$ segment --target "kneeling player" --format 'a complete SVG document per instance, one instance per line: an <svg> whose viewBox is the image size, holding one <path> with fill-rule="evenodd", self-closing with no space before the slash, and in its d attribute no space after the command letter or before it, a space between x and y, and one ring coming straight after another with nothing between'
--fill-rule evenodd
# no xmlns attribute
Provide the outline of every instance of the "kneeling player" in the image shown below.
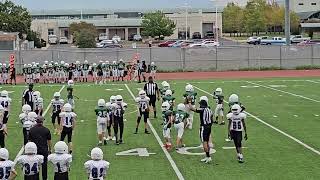
<svg viewBox="0 0 320 180"><path fill-rule="evenodd" d="M76 116L78 116L73 112L72 111L72 106L68 103L63 106L64 111L59 114L60 119L61 117L60 129L62 129L60 140L60 141L64 141L65 137L68 136L67 138L69 147L69 153L72 154L72 133L75 127L76 120Z"/></svg>
<svg viewBox="0 0 320 180"><path fill-rule="evenodd" d="M52 122L53 126L55 130L54 134L59 134L61 130L59 129L60 127L60 119L59 115L61 112L61 110L64 104L64 100L60 98L60 92L55 92L54 95L54 99L51 100L52 110L52 116L51 114ZM56 124L56 119L58 123L58 127Z"/></svg>
<svg viewBox="0 0 320 180"><path fill-rule="evenodd" d="M17 164L19 164L23 167L24 179L25 180L40 180L39 176L40 168L41 165L44 161L44 156L40 155L37 155L37 148L36 144L32 142L28 142L25 146L25 154L18 157L17 160Z"/></svg>
<svg viewBox="0 0 320 180"><path fill-rule="evenodd" d="M7 149L3 148L1 148L0 151L0 169L2 170L0 174L3 180L11 179L15 179L17 173L14 168L14 162L10 161L9 158L9 153Z"/></svg>
<svg viewBox="0 0 320 180"><path fill-rule="evenodd" d="M175 116L174 121L174 126L177 131L178 135L177 133L176 146L176 150L179 150L179 148L186 146L183 144L182 137L183 136L185 127L187 122L186 123L186 119L190 116L185 112L186 110L185 105L181 103L177 106L177 110L178 111L174 112Z"/></svg>
<svg viewBox="0 0 320 180"><path fill-rule="evenodd" d="M231 110L232 112L227 115L229 122L228 128L229 134L231 138L234 142L234 144L236 148L237 156L239 163L243 163L242 144L242 131L246 132L245 133L244 139L246 140L248 139L247 136L246 123L245 125L246 114L245 114L241 112L241 108L238 104L234 104L236 105L233 105Z"/></svg>
<svg viewBox="0 0 320 180"><path fill-rule="evenodd" d="M216 121L214 123L218 124L219 120L220 118L220 123L219 123L220 125L224 125L225 124L224 119L224 112L223 105L224 101L223 103L224 97L222 91L222 89L221 88L217 88L213 94L213 98L216 100L216 104L215 115Z"/></svg>
<svg viewBox="0 0 320 180"><path fill-rule="evenodd" d="M172 146L171 139L171 130L173 119L173 113L170 109L170 104L167 102L163 102L162 105L161 110L162 108L162 117L164 122L163 123L163 134L165 141L165 145L164 145L167 150L170 150Z"/></svg>
<svg viewBox="0 0 320 180"><path fill-rule="evenodd" d="M97 131L99 140L99 144L97 145L101 146L102 144L102 140L104 143L105 146L107 144L107 140L106 135L107 124L111 122L109 122L109 117L108 110L106 106L106 103L104 99L99 99L98 101L98 105L95 110L95 111L97 118Z"/></svg>
<svg viewBox="0 0 320 180"><path fill-rule="evenodd" d="M54 176L54 180L69 180L68 173L72 160L72 155L68 154L68 147L66 143L62 141L60 141L55 144L54 149L55 153L49 155L48 157L48 161L52 163L54 167L54 172L55 172Z"/></svg>
<svg viewBox="0 0 320 180"><path fill-rule="evenodd" d="M146 96L146 92L143 90L142 89L139 93L139 97L135 98L137 99L135 100L138 105L139 112L138 113L136 129L134 134L137 134L138 132L138 128L142 117L143 115L144 120L145 130L145 134L150 134L148 130L148 124L147 124L149 117L149 104L150 98Z"/></svg>
<svg viewBox="0 0 320 180"><path fill-rule="evenodd" d="M106 178L108 169L109 169L110 163L107 161L103 160L103 151L99 148L96 147L91 150L91 160L88 161L84 163L84 166L87 171L88 176L89 180L102 180Z"/></svg>

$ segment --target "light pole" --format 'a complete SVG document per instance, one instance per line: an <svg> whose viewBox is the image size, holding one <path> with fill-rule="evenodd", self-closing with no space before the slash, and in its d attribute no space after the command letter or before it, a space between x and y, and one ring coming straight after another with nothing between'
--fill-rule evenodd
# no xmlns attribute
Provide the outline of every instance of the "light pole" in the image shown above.
<svg viewBox="0 0 320 180"><path fill-rule="evenodd" d="M189 3L185 3L184 6L181 7L185 8L185 40L188 40L188 8L192 7L187 4Z"/></svg>
<svg viewBox="0 0 320 180"><path fill-rule="evenodd" d="M218 26L219 28L218 21L218 7L216 3L219 1L217 0L209 0L214 3L215 9L215 34L216 42L219 42L219 30Z"/></svg>
<svg viewBox="0 0 320 180"><path fill-rule="evenodd" d="M285 0L285 33L286 41L286 45L290 45L290 9L289 0Z"/></svg>

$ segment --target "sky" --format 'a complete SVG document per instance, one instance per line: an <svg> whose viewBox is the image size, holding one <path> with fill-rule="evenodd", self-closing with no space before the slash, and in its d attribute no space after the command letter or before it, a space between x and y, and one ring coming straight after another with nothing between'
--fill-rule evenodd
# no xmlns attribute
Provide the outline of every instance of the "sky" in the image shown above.
<svg viewBox="0 0 320 180"><path fill-rule="evenodd" d="M194 8L208 8L213 7L214 3L209 0L11 0L18 4L22 5L30 10L40 10L63 9L152 9L173 8L177 8L183 6L186 2L190 6ZM227 3L227 2L232 1L236 2L240 4L244 4L247 0L217 0L220 6Z"/></svg>

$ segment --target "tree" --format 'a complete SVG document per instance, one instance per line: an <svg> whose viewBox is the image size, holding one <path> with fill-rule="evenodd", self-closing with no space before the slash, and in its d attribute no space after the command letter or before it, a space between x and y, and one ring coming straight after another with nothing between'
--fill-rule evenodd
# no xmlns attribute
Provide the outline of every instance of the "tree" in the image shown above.
<svg viewBox="0 0 320 180"><path fill-rule="evenodd" d="M72 23L70 26L70 32L73 36L77 46L80 48L94 48L95 46L95 40L97 36L97 32L96 27L92 24L90 24L85 22L82 22L78 23Z"/></svg>
<svg viewBox="0 0 320 180"><path fill-rule="evenodd" d="M266 7L267 5L265 0L250 0L249 2L248 0L245 10L245 15L244 13L245 21L245 27L246 31L252 34L255 32L257 34L259 34L259 32L267 30L266 29L265 17L265 13Z"/></svg>
<svg viewBox="0 0 320 180"><path fill-rule="evenodd" d="M29 30L31 31L28 31L27 35L26 40L30 41L34 41L34 46L38 48L41 48L42 47L41 42L41 41L38 34L36 32Z"/></svg>
<svg viewBox="0 0 320 180"><path fill-rule="evenodd" d="M300 32L300 17L295 12L291 11L290 14L290 26L292 34L299 34Z"/></svg>
<svg viewBox="0 0 320 180"><path fill-rule="evenodd" d="M231 33L240 33L240 35L244 28L243 23L244 15L243 11L245 11L239 6L234 3L228 3L226 7L224 8L223 17L223 26L224 32L229 32L231 37Z"/></svg>
<svg viewBox="0 0 320 180"><path fill-rule="evenodd" d="M142 34L146 36L156 37L157 36L158 36L160 40L161 36L171 36L174 32L176 26L174 22L164 15L161 11L158 11L154 13L149 13L144 15L144 18L141 25L143 29Z"/></svg>
<svg viewBox="0 0 320 180"><path fill-rule="evenodd" d="M19 35L22 40L22 34L26 34L29 32L31 24L31 17L29 13L26 8L21 7L23 6L15 5L11 0L8 0L0 2L0 31L11 32L19 32Z"/></svg>

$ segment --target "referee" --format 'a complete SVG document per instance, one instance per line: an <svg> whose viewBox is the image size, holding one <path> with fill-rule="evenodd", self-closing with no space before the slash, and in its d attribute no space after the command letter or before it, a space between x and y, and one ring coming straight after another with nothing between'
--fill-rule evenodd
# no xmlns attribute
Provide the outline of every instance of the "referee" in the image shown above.
<svg viewBox="0 0 320 180"><path fill-rule="evenodd" d="M208 105L208 99L206 96L202 96L201 98L200 96L200 103L199 101L200 107L196 109L193 108L191 104L189 104L189 106L193 112L194 111L200 114L200 138L203 145L203 148L206 155L206 157L200 161L203 162L208 163L212 161L211 157L210 156L210 147L209 143L211 134L211 130L213 121L213 113Z"/></svg>
<svg viewBox="0 0 320 180"><path fill-rule="evenodd" d="M156 84L153 80L153 77L151 76L149 76L148 81L149 82L144 85L144 91L145 91L147 96L150 98L149 105L152 106L154 114L154 118L157 118L156 107L156 102L157 98L159 102L160 98L160 91L159 91L157 83Z"/></svg>
<svg viewBox="0 0 320 180"><path fill-rule="evenodd" d="M22 106L26 104L30 105L33 112L34 109L34 106L33 101L34 103L33 95L34 91L33 90L34 85L33 84L29 84L28 90L27 88L23 93L22 98Z"/></svg>
<svg viewBox="0 0 320 180"><path fill-rule="evenodd" d="M29 136L29 140L30 142L34 142L37 146L38 149L37 152L38 155L43 155L44 157L44 161L42 165L42 178L43 180L47 180L47 162L48 154L52 153L51 152L51 134L49 129L43 126L43 124L44 118L40 116L36 119L37 124L32 128L30 129Z"/></svg>

